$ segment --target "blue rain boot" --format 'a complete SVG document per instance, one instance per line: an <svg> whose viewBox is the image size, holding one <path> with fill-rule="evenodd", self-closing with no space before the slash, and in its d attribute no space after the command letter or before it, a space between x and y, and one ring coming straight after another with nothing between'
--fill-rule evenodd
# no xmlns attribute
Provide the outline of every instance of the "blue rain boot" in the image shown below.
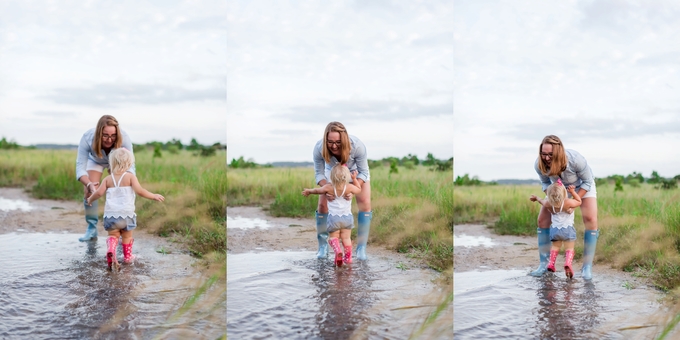
<svg viewBox="0 0 680 340"><path fill-rule="evenodd" d="M599 236L599 230L585 230L584 240L583 261L583 266L581 271L581 275L583 279L588 280L592 280L592 264L595 252L597 240Z"/></svg>
<svg viewBox="0 0 680 340"><path fill-rule="evenodd" d="M359 260L367 260L366 250L366 246L369 235L370 229L370 225L372 218L372 212L364 212L360 211L358 214L358 222L357 239L356 258Z"/></svg>
<svg viewBox="0 0 680 340"><path fill-rule="evenodd" d="M530 273L529 275L537 277L542 276L546 272L548 263L549 261L551 245L550 239L549 228L544 229L542 228L537 228L537 234L539 255L540 263L538 268Z"/></svg>
<svg viewBox="0 0 680 340"><path fill-rule="evenodd" d="M327 231L327 223L328 213L320 214L317 210L316 215L316 225L317 237L319 248L316 257L320 259L326 258L328 253L328 239L329 235Z"/></svg>
<svg viewBox="0 0 680 340"><path fill-rule="evenodd" d="M87 241L96 240L98 235L97 231L98 217L98 202L96 201L92 202L92 206L88 205L86 200L84 200L85 215L85 219L88 225L85 235L79 238L79 241L83 242Z"/></svg>

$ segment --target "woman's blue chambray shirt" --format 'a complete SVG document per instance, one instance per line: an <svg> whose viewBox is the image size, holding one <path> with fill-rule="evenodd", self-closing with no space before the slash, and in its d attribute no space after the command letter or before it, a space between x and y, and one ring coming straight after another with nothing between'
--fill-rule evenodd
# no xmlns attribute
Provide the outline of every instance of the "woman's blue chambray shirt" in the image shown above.
<svg viewBox="0 0 680 340"><path fill-rule="evenodd" d="M95 128L92 128L84 133L79 143L76 164L76 180L88 174L86 168L88 159L99 165L106 166L109 164L108 154L102 150L103 157L99 158L93 150L92 144L95 133ZM133 149L131 141L129 137L125 131L121 129L121 133L123 137L122 147L127 149L133 152ZM136 175L135 168L134 163L129 172L130 172Z"/></svg>
<svg viewBox="0 0 680 340"><path fill-rule="evenodd" d="M581 154L574 150L569 149L565 149L567 157L567 165L566 170L561 173L560 176L547 176L540 171L538 163L541 159L537 158L534 166L535 170L539 176L542 186L543 191L546 191L549 185L556 182L559 177L565 186L573 185L577 188L575 190L583 189L590 192L595 183L591 168L589 167L585 158Z"/></svg>
<svg viewBox="0 0 680 340"><path fill-rule="evenodd" d="M357 178L369 183L370 177L366 148L364 144L356 137L349 135L351 148L347 165L350 170L358 170ZM317 185L321 180L325 179L330 182L330 179L326 178L325 172L330 170L334 165L338 164L338 160L333 156L331 156L331 164L326 164L322 154L322 147L326 147L322 138L316 144L313 151L313 155L315 171L315 178Z"/></svg>

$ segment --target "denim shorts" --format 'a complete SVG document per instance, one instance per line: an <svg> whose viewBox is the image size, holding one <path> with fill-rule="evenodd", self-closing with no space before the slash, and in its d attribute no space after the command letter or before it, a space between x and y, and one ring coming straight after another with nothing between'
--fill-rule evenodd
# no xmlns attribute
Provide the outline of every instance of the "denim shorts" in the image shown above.
<svg viewBox="0 0 680 340"><path fill-rule="evenodd" d="M550 234L549 234L551 241L569 241L576 240L576 232L574 226L570 226L565 228L555 228L551 226L550 230Z"/></svg>
<svg viewBox="0 0 680 340"><path fill-rule="evenodd" d="M118 229L122 231L130 231L136 228L137 224L136 220L136 216L134 217L104 217L103 224L106 231L114 230Z"/></svg>
<svg viewBox="0 0 680 340"><path fill-rule="evenodd" d="M341 229L350 229L350 230L354 227L354 223L353 215L342 215L344 216L330 215L329 213L327 220L327 232L331 233L337 231Z"/></svg>

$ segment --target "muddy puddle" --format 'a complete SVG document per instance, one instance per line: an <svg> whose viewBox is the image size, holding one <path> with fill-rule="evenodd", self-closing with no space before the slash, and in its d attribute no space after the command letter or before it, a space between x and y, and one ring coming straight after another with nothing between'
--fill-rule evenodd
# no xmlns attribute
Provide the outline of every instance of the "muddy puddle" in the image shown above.
<svg viewBox="0 0 680 340"><path fill-rule="evenodd" d="M668 306L663 303L663 294L650 286L644 280L610 268L604 264L595 264L592 281L583 280L578 272L573 280L566 279L563 268L538 278L527 275L538 261L535 238L495 235L482 226L454 226L455 239L461 242L455 244L456 268L466 269L454 272L454 333L456 339L490 339L494 338L531 339L652 339L660 334L672 314ZM679 339L678 331L673 331L666 339ZM580 271L581 264L577 261L574 268Z"/></svg>
<svg viewBox="0 0 680 340"><path fill-rule="evenodd" d="M100 238L95 242L78 242L79 233L38 233L16 232L0 235L0 320L0 339L181 339L185 338L214 339L224 334L226 299L224 285L216 284L209 289L214 301L199 301L202 311L180 314L176 312L206 279L192 264L193 259L185 254L171 253L164 240L140 235L135 239L134 250L137 258L132 265L123 265L121 272L107 272L105 260L106 244L100 230ZM122 252L119 245L118 258L122 260Z"/></svg>
<svg viewBox="0 0 680 340"><path fill-rule="evenodd" d="M438 301L441 295L436 285L432 282L438 275L435 271L418 267L391 256L389 251L372 249L369 244L369 261L355 261L338 269L333 266L331 256L327 259L315 259L316 251L288 251L259 248L256 252L227 253L227 337L237 339L397 339L406 339L421 326ZM452 337L451 317L453 308L451 304L449 321L439 336L428 337L434 339L448 339ZM299 231L289 225L265 230L249 230L253 232L277 232L278 228L296 236ZM300 242L313 246L316 242L315 234L307 232ZM302 247L292 242L287 245L296 249ZM239 240L249 240L238 233ZM229 242L239 242L233 236Z"/></svg>
<svg viewBox="0 0 680 340"><path fill-rule="evenodd" d="M16 199L11 199L0 197L0 212L5 212L14 210L29 211L35 208L27 201Z"/></svg>

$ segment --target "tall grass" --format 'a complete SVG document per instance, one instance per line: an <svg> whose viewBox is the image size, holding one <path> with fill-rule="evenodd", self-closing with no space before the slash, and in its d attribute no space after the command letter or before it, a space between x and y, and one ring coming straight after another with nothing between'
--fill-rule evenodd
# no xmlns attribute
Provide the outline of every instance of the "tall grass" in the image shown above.
<svg viewBox="0 0 680 340"><path fill-rule="evenodd" d="M400 168L398 173L389 174L389 168L381 167L371 170L371 192L373 216L369 242L388 245L401 252L409 253L413 256L423 258L430 267L442 271L453 266L453 250L452 231L454 218L452 201L453 191L452 173L431 171L425 167L419 166L412 169ZM261 168L259 169L230 169L227 173L227 202L230 206L247 205L259 205L269 209L270 214L274 216L303 217L313 218L317 205L318 197L303 197L300 192L305 188L315 188L313 168ZM356 203L353 209L357 213ZM356 238L356 227L353 233Z"/></svg>
<svg viewBox="0 0 680 340"><path fill-rule="evenodd" d="M167 200L161 204L140 198L136 200L139 229L147 228L162 236L174 235L176 239L184 243L193 254L200 257L213 252L222 253L226 252L226 229L223 224L226 219L226 156L223 151L212 157L193 156L189 151L181 151L176 154L166 153L160 158L154 158L153 153L139 150L135 154L137 176L141 184L151 191L163 194ZM0 150L0 186L24 187L36 198L82 201L83 187L75 178L76 150L27 150ZM100 204L100 214L104 205ZM209 258L220 258L214 255Z"/></svg>
<svg viewBox="0 0 680 340"><path fill-rule="evenodd" d="M665 291L670 291L680 287L680 190L660 190L649 184L633 186L623 185L624 191L614 191L614 185L605 184L598 186L598 225L600 232L596 254L596 261L611 264L617 268L650 278L657 287ZM502 186L456 187L453 196L454 222L457 224L479 222L490 224L498 234L529 235L536 235L539 204L529 201L529 195L542 195L541 186ZM575 222L579 240L583 239L584 229L580 209L576 209ZM582 242L578 241L576 248L577 258L582 256Z"/></svg>

